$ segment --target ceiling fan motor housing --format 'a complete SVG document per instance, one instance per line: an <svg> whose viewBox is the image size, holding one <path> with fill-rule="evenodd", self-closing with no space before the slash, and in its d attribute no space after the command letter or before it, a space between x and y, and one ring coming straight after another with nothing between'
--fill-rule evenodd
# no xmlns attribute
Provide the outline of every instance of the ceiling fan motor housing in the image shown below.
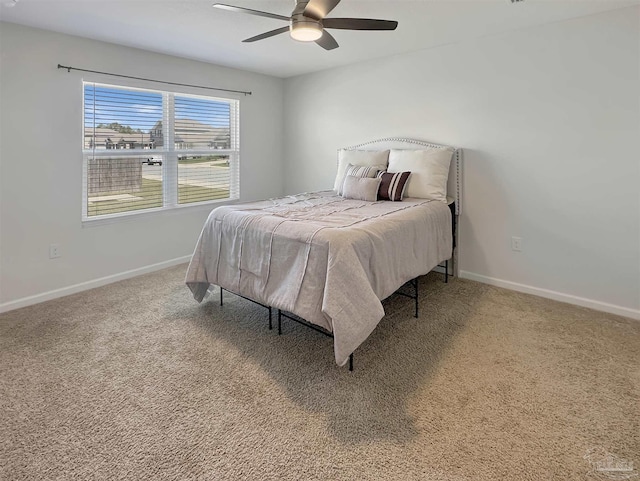
<svg viewBox="0 0 640 481"><path fill-rule="evenodd" d="M308 2L309 1L298 1L291 16L290 27L291 36L296 40L303 41L314 41L321 37L323 32L323 28L322 21L305 15L303 13Z"/></svg>

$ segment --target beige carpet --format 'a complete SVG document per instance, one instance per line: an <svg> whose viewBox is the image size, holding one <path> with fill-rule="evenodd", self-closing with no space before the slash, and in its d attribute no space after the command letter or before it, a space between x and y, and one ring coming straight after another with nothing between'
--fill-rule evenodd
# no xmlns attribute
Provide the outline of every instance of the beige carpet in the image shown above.
<svg viewBox="0 0 640 481"><path fill-rule="evenodd" d="M267 310L229 294L222 309L214 299L198 305L183 284L184 265L102 288L0 315L0 479L43 479L362 480L553 480L610 479L611 473L598 471L596 462L611 453L620 462L635 463L633 475L640 466L640 322L457 279L446 286L435 273L421 279L421 316L414 320L412 301L398 296L386 302L388 315L355 354L355 372L334 365L331 339L286 320L282 337L267 329Z"/></svg>

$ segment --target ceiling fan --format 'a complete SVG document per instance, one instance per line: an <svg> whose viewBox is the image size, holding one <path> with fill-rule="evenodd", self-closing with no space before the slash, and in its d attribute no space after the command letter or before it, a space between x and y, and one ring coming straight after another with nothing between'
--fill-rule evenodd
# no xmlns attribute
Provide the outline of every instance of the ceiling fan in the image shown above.
<svg viewBox="0 0 640 481"><path fill-rule="evenodd" d="M361 30L395 30L398 25L398 21L357 18L325 18L342 0L297 0L295 7L290 17L246 8L216 3L213 7L230 11L265 17L289 22L289 25L243 40L243 42L253 42L271 37L288 31L293 39L304 42L314 42L327 50L332 50L339 46L335 39L326 29Z"/></svg>

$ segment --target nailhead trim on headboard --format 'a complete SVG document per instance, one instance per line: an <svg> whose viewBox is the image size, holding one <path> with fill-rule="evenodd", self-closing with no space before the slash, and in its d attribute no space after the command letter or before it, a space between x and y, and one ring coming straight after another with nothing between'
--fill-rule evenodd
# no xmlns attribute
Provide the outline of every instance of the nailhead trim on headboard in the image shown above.
<svg viewBox="0 0 640 481"><path fill-rule="evenodd" d="M462 201L461 194L461 165L462 149L458 149L454 147L426 142L414 139L400 138L384 138L363 143L353 146L344 148L347 150L355 150L378 143L391 142L398 142L417 145L425 147L440 149L441 148L454 148L453 160L455 161L456 177L455 196L456 206L455 204L456 215L459 215L461 208Z"/></svg>

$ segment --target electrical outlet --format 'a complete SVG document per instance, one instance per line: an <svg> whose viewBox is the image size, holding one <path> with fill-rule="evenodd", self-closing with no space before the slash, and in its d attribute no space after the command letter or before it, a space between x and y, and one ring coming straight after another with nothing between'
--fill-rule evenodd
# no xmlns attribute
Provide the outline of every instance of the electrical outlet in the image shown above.
<svg viewBox="0 0 640 481"><path fill-rule="evenodd" d="M513 236L511 239L511 247L513 251L520 252L522 251L522 243L523 239L520 237Z"/></svg>
<svg viewBox="0 0 640 481"><path fill-rule="evenodd" d="M62 256L59 244L50 244L49 249L49 255L50 259L53 259L58 258Z"/></svg>

